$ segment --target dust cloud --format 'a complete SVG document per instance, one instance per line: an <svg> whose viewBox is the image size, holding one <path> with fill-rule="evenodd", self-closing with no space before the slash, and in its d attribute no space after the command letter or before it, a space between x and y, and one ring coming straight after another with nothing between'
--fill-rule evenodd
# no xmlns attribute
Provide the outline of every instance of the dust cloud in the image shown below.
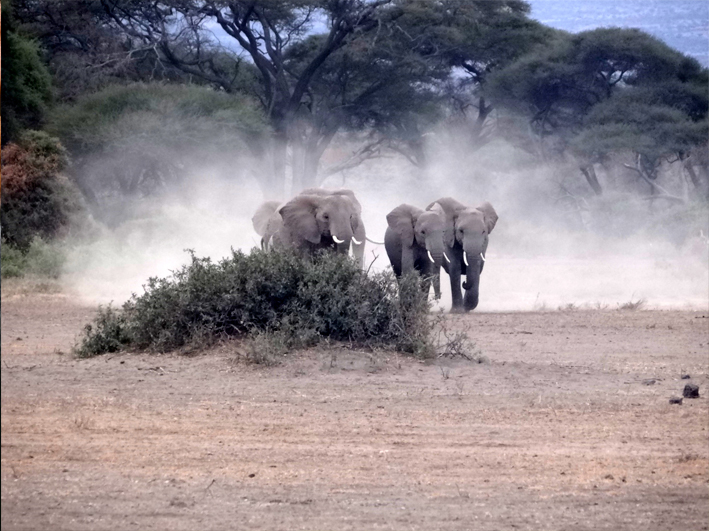
<svg viewBox="0 0 709 531"><path fill-rule="evenodd" d="M424 208L433 200L449 195L471 206L490 200L500 216L491 238L481 282L479 312L557 310L561 307L614 309L628 302L644 301L644 309L709 309L709 247L704 236L709 233L705 206L687 216L681 206L658 200L651 203L629 192L637 183L626 184L617 174L598 175L608 192L599 197L589 197L577 165L541 165L529 155L502 143L494 143L465 156L443 133L438 137L429 168L425 173L394 156L369 161L354 169L330 178L322 184L328 188L346 187L354 190L363 207L363 217L369 238L383 242L387 212L404 201ZM96 237L72 246L63 279L71 291L87 303L121 304L134 293L141 294L148 276L166 276L190 260L186 248L216 260L228 256L232 247L247 252L260 244L249 218L265 198L255 178L231 179L218 172L204 172L184 181L190 184L133 205L131 217L112 229L101 227ZM367 243L366 267L374 271L386 269L389 263L383 246ZM447 276L442 275L443 297L434 307L450 309L450 290ZM682 193L682 181L677 178L678 193Z"/></svg>

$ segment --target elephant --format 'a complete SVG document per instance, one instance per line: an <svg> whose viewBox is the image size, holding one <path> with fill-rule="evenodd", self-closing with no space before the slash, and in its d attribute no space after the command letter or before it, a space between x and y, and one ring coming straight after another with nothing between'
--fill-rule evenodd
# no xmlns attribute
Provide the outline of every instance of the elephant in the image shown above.
<svg viewBox="0 0 709 531"><path fill-rule="evenodd" d="M494 208L488 201L474 208L466 206L451 197L444 197L430 204L426 210L432 210L438 207L444 211L445 221L443 236L446 254L449 258L443 265L450 278L452 298L452 312L456 313L475 309L479 301L479 283L485 260L489 236L498 221L498 216ZM464 296L461 291L461 276L464 272L467 279L463 282Z"/></svg>
<svg viewBox="0 0 709 531"><path fill-rule="evenodd" d="M313 253L320 249L332 249L339 253L348 253L351 243L355 257L361 265L363 262L366 233L361 218L361 206L351 190L328 190L316 188L305 190L283 205L275 201L268 201L260 206L252 218L254 229L262 237L261 244L263 249L280 248L294 248L307 253Z"/></svg>
<svg viewBox="0 0 709 531"><path fill-rule="evenodd" d="M443 232L445 221L445 213L440 205L433 205L430 210L424 210L408 204L401 204L392 210L386 217L388 225L385 233L384 246L395 274L398 278L415 269L424 279L424 292L428 294L432 280L436 299L440 299L440 277L439 272L444 260L444 251Z"/></svg>
<svg viewBox="0 0 709 531"><path fill-rule="evenodd" d="M350 221L352 226L353 234L351 241L352 252L354 257L358 264L362 267L364 263L365 243L367 239L365 226L361 218L362 208L353 191L351 190L342 188L333 190L329 190L321 188L310 188L302 191L300 195L337 196L342 196L349 199L353 210L350 214Z"/></svg>

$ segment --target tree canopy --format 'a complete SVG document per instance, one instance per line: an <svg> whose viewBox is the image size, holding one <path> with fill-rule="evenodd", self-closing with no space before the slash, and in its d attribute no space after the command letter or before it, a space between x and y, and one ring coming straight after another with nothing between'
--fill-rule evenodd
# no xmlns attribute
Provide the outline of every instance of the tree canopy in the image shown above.
<svg viewBox="0 0 709 531"><path fill-rule="evenodd" d="M709 76L696 60L685 56L650 35L635 29L604 28L571 35L560 33L549 43L539 47L493 75L486 92L500 104L528 116L532 129L541 139L554 138L556 151L571 151L589 164L601 161L614 153L635 153L635 163L631 168L649 184L652 194L659 190L654 182L661 162L673 158L681 159L705 144L709 133L707 118ZM594 190L601 192L591 175L587 175Z"/></svg>
<svg viewBox="0 0 709 531"><path fill-rule="evenodd" d="M2 145L18 138L21 131L26 128L37 128L41 126L52 99L50 75L43 61L39 45L35 41L18 31L10 6L6 0L2 7L2 48L3 52L2 69L2 77L4 81L2 88Z"/></svg>

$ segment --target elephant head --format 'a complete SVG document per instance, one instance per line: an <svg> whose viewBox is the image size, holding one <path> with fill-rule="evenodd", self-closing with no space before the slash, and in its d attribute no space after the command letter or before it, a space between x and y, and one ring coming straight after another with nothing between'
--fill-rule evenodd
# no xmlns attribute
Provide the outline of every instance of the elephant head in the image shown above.
<svg viewBox="0 0 709 531"><path fill-rule="evenodd" d="M300 194L278 209L284 225L279 232L280 243L288 247L295 247L301 249L315 250L323 248L333 248L342 253L347 253L354 234L351 218L354 208L352 201L344 195L320 194Z"/></svg>
<svg viewBox="0 0 709 531"><path fill-rule="evenodd" d="M402 253L401 258L401 269L404 274L414 267L414 262L416 258L416 248L424 251L427 259L434 265L437 271L443 263L444 255L443 233L444 225L444 213L439 204L430 210L424 210L408 204L402 204L391 211L386 218L390 229L397 234L401 242Z"/></svg>
<svg viewBox="0 0 709 531"><path fill-rule="evenodd" d="M442 198L437 201L445 213L444 241L452 256L448 268L451 279L454 309L461 304L466 311L476 308L479 300L479 285L480 277L484 264L488 243L488 237L494 228L498 219L497 213L488 201L474 208L468 207L452 198ZM463 272L466 277L463 287L465 291L464 297L460 295L460 277ZM434 203L427 208L431 209L436 204Z"/></svg>
<svg viewBox="0 0 709 531"><path fill-rule="evenodd" d="M348 189L340 188L342 189L329 190L321 188L310 188L302 191L300 195L312 195L326 197L333 197L341 199L345 208L349 211L350 223L352 229L353 235L351 239L353 255L361 267L364 261L366 233L365 227L361 217L362 208L353 191Z"/></svg>

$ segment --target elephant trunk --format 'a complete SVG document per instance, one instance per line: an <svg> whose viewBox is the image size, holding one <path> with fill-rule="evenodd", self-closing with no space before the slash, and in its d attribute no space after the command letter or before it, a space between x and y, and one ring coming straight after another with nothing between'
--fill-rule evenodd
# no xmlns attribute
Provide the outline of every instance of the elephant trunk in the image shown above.
<svg viewBox="0 0 709 531"><path fill-rule="evenodd" d="M436 234L426 237L426 248L429 261L432 261L437 271L443 264L443 260L444 246L441 234L435 235Z"/></svg>
<svg viewBox="0 0 709 531"><path fill-rule="evenodd" d="M472 258L469 254L467 258L468 263L466 267L466 279L463 283L463 287L465 291L464 296L464 307L466 311L474 310L477 306L479 301L479 285L482 262L479 254L477 258Z"/></svg>
<svg viewBox="0 0 709 531"><path fill-rule="evenodd" d="M337 252L343 254L348 254L353 235L352 229L349 223L341 223L330 227L330 235L335 245Z"/></svg>

